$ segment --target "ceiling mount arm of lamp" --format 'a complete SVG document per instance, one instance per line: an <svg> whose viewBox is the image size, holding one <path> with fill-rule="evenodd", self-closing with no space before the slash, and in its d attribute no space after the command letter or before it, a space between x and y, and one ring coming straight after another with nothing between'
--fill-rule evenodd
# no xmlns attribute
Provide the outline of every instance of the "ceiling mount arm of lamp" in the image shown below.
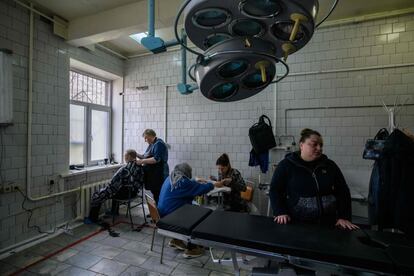
<svg viewBox="0 0 414 276"><path fill-rule="evenodd" d="M184 10L191 1L192 0L186 0L181 6L175 18L174 25L174 32L176 39L180 45L186 49L188 51L198 56L203 56L203 54L193 50L186 45L185 44L179 36L178 31L178 22Z"/></svg>
<svg viewBox="0 0 414 276"><path fill-rule="evenodd" d="M133 38L148 50L155 54L161 53L167 51L167 48L173 46L180 44L178 41L169 41L165 42L162 38L155 36L155 0L147 0L148 14L148 29L147 36L137 39Z"/></svg>
<svg viewBox="0 0 414 276"><path fill-rule="evenodd" d="M328 13L320 22L315 25L315 29L316 29L330 16L335 9L339 1L340 0L335 0L335 1L331 7L330 11Z"/></svg>
<svg viewBox="0 0 414 276"><path fill-rule="evenodd" d="M181 41L182 42L181 53L181 63L182 73L182 82L176 85L179 92L180 93L184 95L186 95L191 94L194 90L198 89L198 85L194 84L187 84L187 55L185 46L187 45L187 36L184 29L182 29L180 42ZM189 76L194 80L191 75ZM190 69L190 71L192 67L191 65Z"/></svg>

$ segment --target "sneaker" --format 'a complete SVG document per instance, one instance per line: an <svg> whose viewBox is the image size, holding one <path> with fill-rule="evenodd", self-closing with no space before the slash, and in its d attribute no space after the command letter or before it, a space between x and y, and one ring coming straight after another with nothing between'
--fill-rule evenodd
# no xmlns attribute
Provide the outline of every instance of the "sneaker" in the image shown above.
<svg viewBox="0 0 414 276"><path fill-rule="evenodd" d="M204 248L198 246L194 248L190 250L191 249L186 249L183 254L183 257L188 259L193 258L199 257L203 255L204 255Z"/></svg>
<svg viewBox="0 0 414 276"><path fill-rule="evenodd" d="M92 224L96 224L101 225L99 224L103 221L99 218L95 220L93 219L92 219L89 217L84 217L84 224L88 224L86 225Z"/></svg>
<svg viewBox="0 0 414 276"><path fill-rule="evenodd" d="M89 217L84 217L84 224L91 225L89 224L93 224L96 222L92 221Z"/></svg>
<svg viewBox="0 0 414 276"><path fill-rule="evenodd" d="M186 244L182 241L177 239L173 239L168 243L169 247L175 248L179 250L183 250L182 251L186 250Z"/></svg>

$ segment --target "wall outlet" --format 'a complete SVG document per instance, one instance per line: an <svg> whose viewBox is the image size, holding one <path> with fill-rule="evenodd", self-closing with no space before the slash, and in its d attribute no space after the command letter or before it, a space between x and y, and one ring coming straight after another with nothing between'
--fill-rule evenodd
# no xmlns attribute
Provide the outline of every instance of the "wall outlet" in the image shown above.
<svg viewBox="0 0 414 276"><path fill-rule="evenodd" d="M4 185L3 187L3 191L4 193L8 193L12 192L12 185Z"/></svg>
<svg viewBox="0 0 414 276"><path fill-rule="evenodd" d="M21 189L19 185L15 183L12 185L12 192L16 192L20 189Z"/></svg>
<svg viewBox="0 0 414 276"><path fill-rule="evenodd" d="M56 181L55 176L47 176L46 179L46 184L48 188L48 193L51 194L53 193L55 187Z"/></svg>
<svg viewBox="0 0 414 276"><path fill-rule="evenodd" d="M8 182L3 184L0 186L0 193L9 193L17 191L19 189L19 185L15 184L17 183L12 182Z"/></svg>
<svg viewBox="0 0 414 276"><path fill-rule="evenodd" d="M59 180L59 176L55 175L51 175L53 176L47 176L46 183L47 185L52 186L57 185Z"/></svg>
<svg viewBox="0 0 414 276"><path fill-rule="evenodd" d="M63 188L63 186L62 182L64 182L63 178L59 175L51 175L46 177L46 185L48 188L49 195L55 191L59 190Z"/></svg>

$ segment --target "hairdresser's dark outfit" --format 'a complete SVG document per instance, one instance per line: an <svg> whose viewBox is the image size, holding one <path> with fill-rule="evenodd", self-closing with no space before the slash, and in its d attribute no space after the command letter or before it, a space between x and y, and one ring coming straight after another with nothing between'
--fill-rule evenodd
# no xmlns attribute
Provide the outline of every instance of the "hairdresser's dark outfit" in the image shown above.
<svg viewBox="0 0 414 276"><path fill-rule="evenodd" d="M156 137L153 143L149 145L147 149L144 154L144 158L149 158L153 157L157 162L154 164L146 164L143 166L145 171L145 189L150 190L154 197L154 200L158 203L160 192L165 179L169 176L168 155L168 149L164 141Z"/></svg>
<svg viewBox="0 0 414 276"><path fill-rule="evenodd" d="M143 183L144 175L142 166L137 165L134 161L130 161L125 165L118 170L112 178L109 184L104 188L99 191L95 192L92 196L90 213L89 215L89 219L94 222L98 221L99 211L101 206L104 201L114 198L119 199L127 199L131 196L135 196L142 187ZM112 212L116 212L117 207L113 203L112 208ZM132 185L132 187L128 186Z"/></svg>
<svg viewBox="0 0 414 276"><path fill-rule="evenodd" d="M269 195L273 210L274 216L285 215L290 215L292 222L320 224L334 226L338 219L342 219L351 220L351 202L350 191L338 166L325 155L314 161L308 162L304 161L300 156L300 152L295 152L286 155L285 159L280 162L273 176L270 188Z"/></svg>

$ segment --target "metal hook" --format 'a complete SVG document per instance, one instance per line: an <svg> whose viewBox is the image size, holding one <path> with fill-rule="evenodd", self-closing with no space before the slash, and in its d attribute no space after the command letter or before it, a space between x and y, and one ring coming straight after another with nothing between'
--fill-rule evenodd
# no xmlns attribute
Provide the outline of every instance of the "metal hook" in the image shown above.
<svg viewBox="0 0 414 276"><path fill-rule="evenodd" d="M388 108L387 105L386 105L383 97L381 97L381 101L384 109L385 109L386 112L388 112Z"/></svg>

